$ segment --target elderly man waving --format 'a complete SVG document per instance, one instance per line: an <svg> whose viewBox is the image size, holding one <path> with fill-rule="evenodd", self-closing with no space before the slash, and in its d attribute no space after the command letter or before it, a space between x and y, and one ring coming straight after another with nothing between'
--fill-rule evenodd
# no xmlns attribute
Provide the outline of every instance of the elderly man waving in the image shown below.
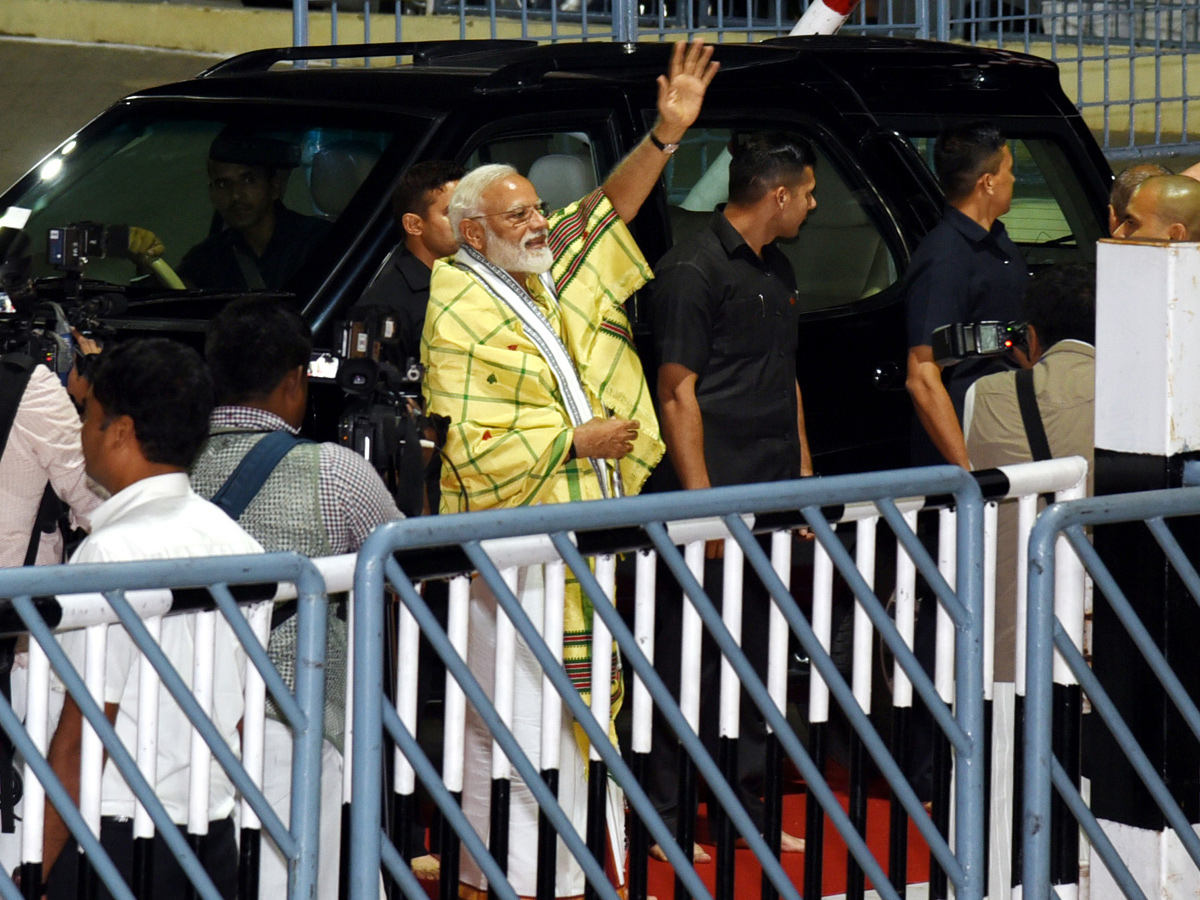
<svg viewBox="0 0 1200 900"><path fill-rule="evenodd" d="M443 513L591 499L637 492L664 451L643 370L634 351L624 300L653 276L625 224L634 218L702 104L706 90L717 70L711 48L699 41L675 46L668 75L658 77L658 120L600 189L563 210L548 214L533 185L509 166L482 166L461 179L448 213L461 247L457 255L434 266L423 343L429 412L451 418L442 483ZM507 872L522 897L535 893L537 806L527 787L513 778ZM491 740L480 720L469 716L463 808L481 835L488 835ZM515 682L514 734L536 766L538 759L541 674L528 648L520 644ZM576 686L587 700L592 612L577 583L568 578L565 605L565 654L569 671L581 673ZM490 692L496 602L478 579L472 593L469 664ZM586 807L585 760L568 720L562 728L559 801L582 834ZM534 622L541 623L543 594L539 571L523 572L518 596ZM564 853L559 856L556 897L583 894L583 870ZM464 896L486 889L486 882L472 860L463 860ZM614 670L612 685L614 715L622 693L619 668Z"/></svg>

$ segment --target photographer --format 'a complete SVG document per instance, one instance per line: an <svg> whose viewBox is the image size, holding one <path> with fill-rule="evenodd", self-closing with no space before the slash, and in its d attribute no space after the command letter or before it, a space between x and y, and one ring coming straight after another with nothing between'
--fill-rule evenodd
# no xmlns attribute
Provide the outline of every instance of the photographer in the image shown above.
<svg viewBox="0 0 1200 900"><path fill-rule="evenodd" d="M81 445L79 416L60 380L43 365L34 365L30 357L12 354L0 358L0 432L3 449L0 461L0 567L62 563L64 551L64 503L70 515L69 526L88 529L90 514L103 500L93 490L85 474ZM0 831L4 865L9 871L18 859L15 825L19 793L12 763L12 746L6 738L0 736ZM18 714L23 712L27 655L15 640L0 642L0 693L15 703Z"/></svg>
<svg viewBox="0 0 1200 900"><path fill-rule="evenodd" d="M314 558L356 552L374 528L401 515L382 480L366 460L349 449L334 443L318 444L296 438L305 416L312 342L310 328L294 310L266 298L246 298L227 305L210 323L205 350L215 385L218 406L211 415L209 437L189 473L195 492L217 503L269 551L293 550ZM342 731L345 712L347 633L344 619L331 614L328 626L321 846L336 860L340 837ZM285 822L289 813L292 735L278 710L269 702L265 742L264 793ZM273 618L268 655L289 681L295 652L296 620L280 607ZM261 855L260 896L284 896L287 883L286 862L273 847ZM322 866L317 895L324 900L337 898L338 866ZM237 469L246 491L222 490Z"/></svg>
<svg viewBox="0 0 1200 900"><path fill-rule="evenodd" d="M0 463L0 538L0 566L60 563L63 559L63 537L55 516L39 517L39 510L58 507L57 502L44 502L54 495L69 507L72 526L87 528L89 513L102 501L87 481L80 441L80 418L61 381L43 365L35 365L26 357L11 355L0 358L0 430L6 431Z"/></svg>
<svg viewBox="0 0 1200 900"><path fill-rule="evenodd" d="M1030 369L992 374L976 381L966 395L964 415L967 449L972 467L982 468L1077 455L1087 458L1090 484L1094 451L1095 267L1073 264L1046 269L1032 281L1023 301L1023 312L1028 324ZM997 564L995 680L1014 680L1016 541L1000 539ZM1009 503L1000 506L1000 534L1016 532L1016 505ZM1028 390L1035 401L1028 420L1021 409L1019 390ZM1020 389L1017 382L1028 379L1029 387Z"/></svg>

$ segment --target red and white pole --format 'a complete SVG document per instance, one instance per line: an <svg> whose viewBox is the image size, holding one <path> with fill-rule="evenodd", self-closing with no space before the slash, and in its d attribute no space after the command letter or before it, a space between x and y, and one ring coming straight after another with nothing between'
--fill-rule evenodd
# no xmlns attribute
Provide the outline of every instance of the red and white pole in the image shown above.
<svg viewBox="0 0 1200 900"><path fill-rule="evenodd" d="M790 36L807 35L832 34L836 33L858 4L859 0L814 0L790 32Z"/></svg>

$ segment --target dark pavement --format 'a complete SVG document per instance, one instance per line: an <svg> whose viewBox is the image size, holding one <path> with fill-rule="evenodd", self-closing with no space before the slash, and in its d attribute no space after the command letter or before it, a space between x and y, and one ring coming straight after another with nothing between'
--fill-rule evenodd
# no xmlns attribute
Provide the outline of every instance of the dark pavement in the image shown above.
<svg viewBox="0 0 1200 900"><path fill-rule="evenodd" d="M219 57L172 51L164 51L106 45L86 45L0 37L0 191L6 188L61 142L123 96L153 85L184 79L212 65Z"/></svg>

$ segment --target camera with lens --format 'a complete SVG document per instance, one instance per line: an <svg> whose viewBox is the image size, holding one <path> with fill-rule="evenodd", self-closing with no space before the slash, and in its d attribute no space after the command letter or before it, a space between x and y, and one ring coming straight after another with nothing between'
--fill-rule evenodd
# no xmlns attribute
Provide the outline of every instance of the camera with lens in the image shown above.
<svg viewBox="0 0 1200 900"><path fill-rule="evenodd" d="M32 279L32 262L29 236L24 230L4 227L0 231L0 353L23 353L45 366L65 380L77 358L72 331L103 331L102 319L123 313L129 304L125 297L113 292L84 292L79 285L81 272L88 259L127 251L128 228L124 226L100 226L93 223L81 223L49 230L49 255L52 262L67 270L74 280L55 295L61 302L47 300Z"/></svg>
<svg viewBox="0 0 1200 900"><path fill-rule="evenodd" d="M952 365L967 359L998 356L1016 349L1025 350L1028 345L1027 324L1023 322L1003 322L990 320L971 323L952 323L933 330L931 343L934 359L942 367Z"/></svg>
<svg viewBox="0 0 1200 900"><path fill-rule="evenodd" d="M420 391L423 369L418 360L400 355L395 316L387 310L372 310L335 328L335 351L315 355L309 370L311 378L334 381L351 400L338 422L338 441L366 458L378 471L393 494L401 511L410 516L423 513L426 478L425 450L435 453L444 443L448 421L424 416Z"/></svg>

